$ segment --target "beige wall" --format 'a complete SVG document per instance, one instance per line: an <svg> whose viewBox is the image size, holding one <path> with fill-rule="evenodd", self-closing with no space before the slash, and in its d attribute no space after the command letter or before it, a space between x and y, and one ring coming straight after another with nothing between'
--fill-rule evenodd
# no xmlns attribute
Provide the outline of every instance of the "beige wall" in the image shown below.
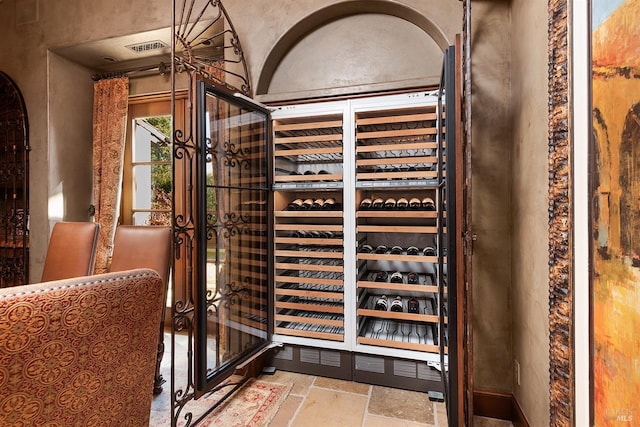
<svg viewBox="0 0 640 427"><path fill-rule="evenodd" d="M91 103L76 96L87 96L86 86L91 87L90 72L48 53L48 49L129 34L133 32L171 26L170 7L165 0L100 2L77 0L44 1L40 0L29 1L3 0L0 4L0 49L1 67L16 83L22 92L26 103L30 132L30 244L30 282L37 281L40 277L50 230L49 213L49 198L62 190L63 219L76 220L82 218L89 204L87 185L91 180L90 170L87 165L91 141L87 123L91 123Z"/></svg>
<svg viewBox="0 0 640 427"><path fill-rule="evenodd" d="M531 425L544 426L549 424L549 391L548 250L548 82L547 27L539 24L547 20L547 5L543 2L533 2L525 0L513 0L512 5L512 26L514 30L512 36L512 96L514 132L513 137L513 169L512 212L513 230L512 263L513 357L520 363L520 386L514 380L514 394L525 412Z"/></svg>
<svg viewBox="0 0 640 427"><path fill-rule="evenodd" d="M508 393L512 391L512 374L511 281L512 195L511 173L512 140L510 94L510 11L508 2L484 1L474 1L472 7L472 153L473 163L472 190L473 198L472 202L473 230L478 236L474 245L472 293L473 353L474 385L476 389Z"/></svg>

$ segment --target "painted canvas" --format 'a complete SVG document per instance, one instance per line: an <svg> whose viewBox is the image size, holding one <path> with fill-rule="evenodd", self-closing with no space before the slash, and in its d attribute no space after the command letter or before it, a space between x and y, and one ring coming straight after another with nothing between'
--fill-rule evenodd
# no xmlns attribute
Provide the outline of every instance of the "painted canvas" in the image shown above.
<svg viewBox="0 0 640 427"><path fill-rule="evenodd" d="M595 426L640 425L640 0L592 0L592 105L593 109L592 180L592 204L593 325L593 413Z"/></svg>

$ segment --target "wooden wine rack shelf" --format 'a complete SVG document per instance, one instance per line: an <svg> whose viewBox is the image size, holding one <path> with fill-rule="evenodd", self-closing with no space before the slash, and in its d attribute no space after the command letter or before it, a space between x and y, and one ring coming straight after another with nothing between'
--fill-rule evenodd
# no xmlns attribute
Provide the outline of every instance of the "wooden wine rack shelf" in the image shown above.
<svg viewBox="0 0 640 427"><path fill-rule="evenodd" d="M285 336L323 340L345 341L345 325L356 324L355 341L358 345L438 353L438 328L446 326L447 318L441 326L437 310L438 299L448 291L440 288L440 265L447 263L446 254L436 252L436 256L422 254L426 247L437 248L435 236L446 235L441 187L446 174L445 143L438 138L438 116L436 104L390 108L386 110L348 110L338 113L327 111L323 115L309 116L306 110L300 117L286 113L274 120L274 267L275 333ZM420 199L420 208L358 209L364 199ZM375 310L373 300L387 294L389 305L396 296L403 298L403 312ZM334 198L333 210L297 209L300 200ZM383 336L375 331L387 328L400 331L394 336ZM419 313L409 312L408 301L419 300ZM433 199L436 211L421 203L427 198ZM412 246L419 248L417 255L407 255L407 249ZM375 281L377 273L386 273L384 281ZM403 245L400 252L390 253L394 245ZM402 283L391 282L391 275L398 282L397 273L402 274ZM374 253L377 246L385 246L384 253ZM344 129L353 129L352 135L343 135ZM355 254L346 247L352 244L356 247ZM368 253L362 250L363 245L371 246ZM345 276L353 282L345 284ZM352 316L351 323L344 316Z"/></svg>

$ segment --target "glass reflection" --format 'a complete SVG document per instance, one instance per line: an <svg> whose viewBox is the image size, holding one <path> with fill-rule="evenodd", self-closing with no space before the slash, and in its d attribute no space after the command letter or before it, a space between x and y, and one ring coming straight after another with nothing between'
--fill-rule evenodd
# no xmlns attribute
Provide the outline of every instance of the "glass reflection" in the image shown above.
<svg viewBox="0 0 640 427"><path fill-rule="evenodd" d="M268 163L266 149L267 115L236 106L218 97L207 95L206 102L205 136L207 140L204 169L205 193L201 200L206 206L206 263L204 283L206 287L207 318L204 327L206 331L206 364L207 378L235 364L247 354L258 348L268 340L268 259L267 222L268 196L266 175Z"/></svg>

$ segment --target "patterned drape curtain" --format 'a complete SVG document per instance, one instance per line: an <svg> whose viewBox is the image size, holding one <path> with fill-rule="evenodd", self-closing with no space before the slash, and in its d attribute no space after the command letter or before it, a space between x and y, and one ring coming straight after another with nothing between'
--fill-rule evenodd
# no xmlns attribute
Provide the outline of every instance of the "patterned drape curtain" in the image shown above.
<svg viewBox="0 0 640 427"><path fill-rule="evenodd" d="M94 221L101 225L95 264L95 274L108 271L110 257L112 252L113 240L119 214L124 146L126 135L129 87L129 79L124 77L99 80L94 85L93 129L93 164L94 168L93 187L93 199Z"/></svg>

